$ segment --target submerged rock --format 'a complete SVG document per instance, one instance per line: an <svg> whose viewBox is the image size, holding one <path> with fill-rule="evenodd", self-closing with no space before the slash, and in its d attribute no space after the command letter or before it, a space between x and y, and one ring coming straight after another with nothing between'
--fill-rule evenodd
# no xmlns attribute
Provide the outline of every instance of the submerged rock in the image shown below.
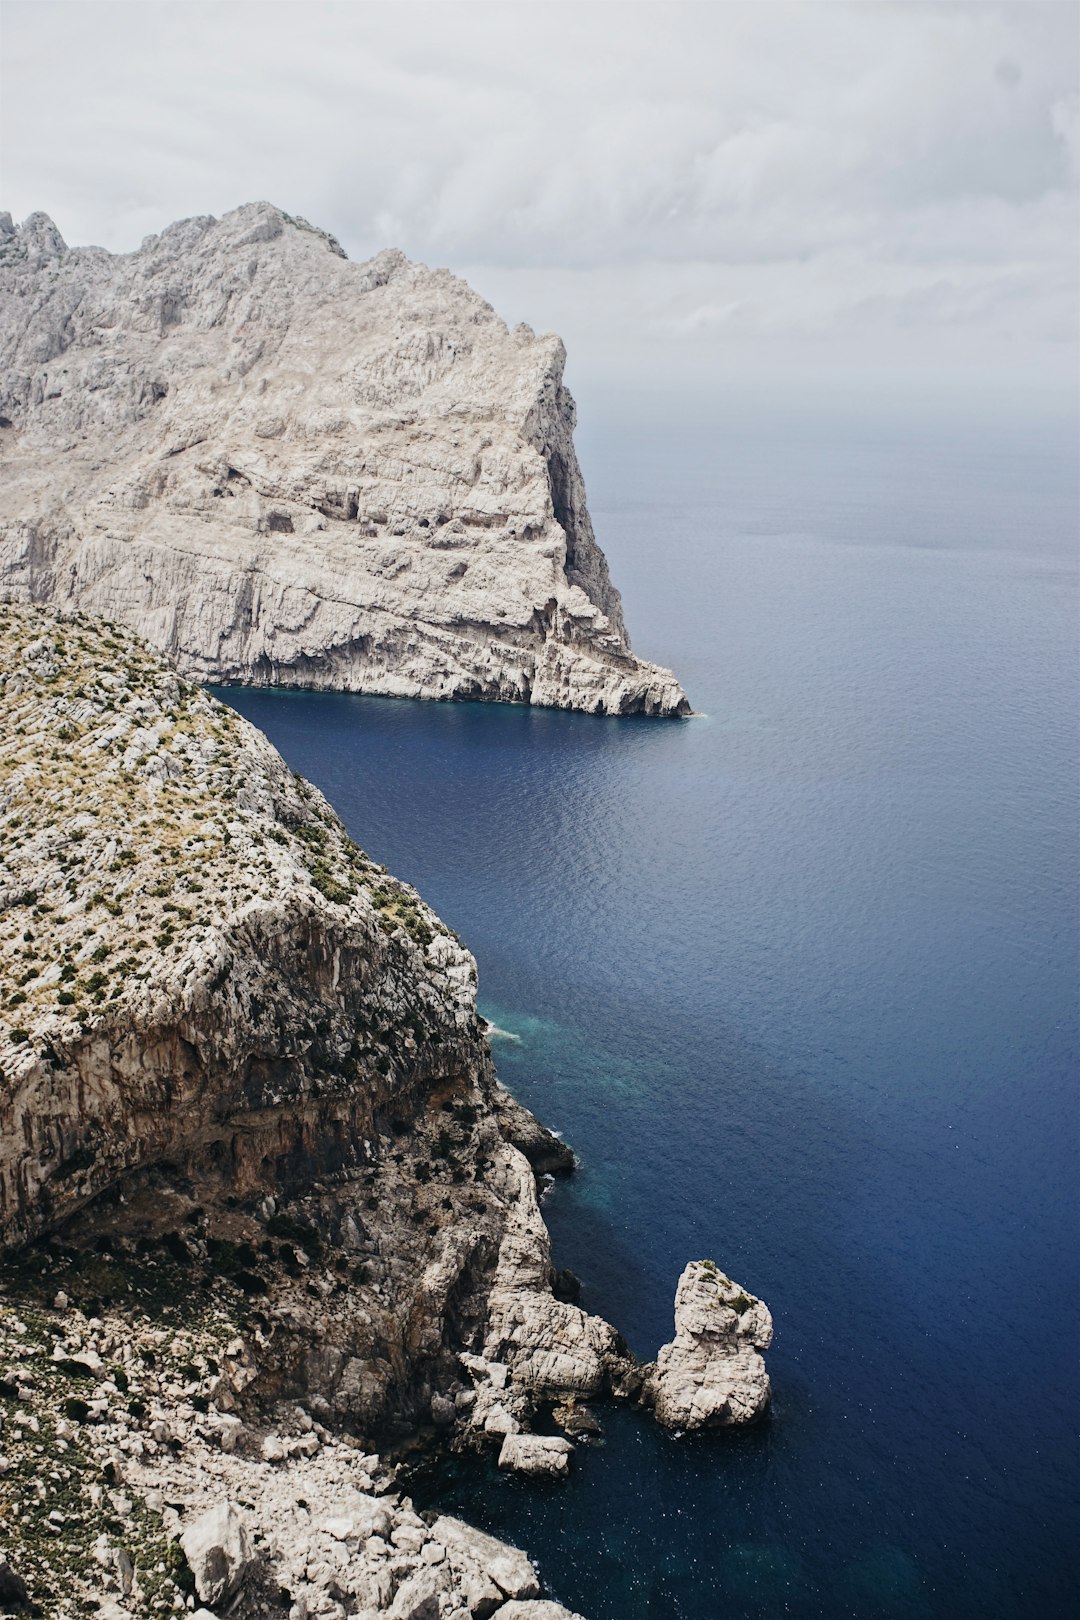
<svg viewBox="0 0 1080 1620"><path fill-rule="evenodd" d="M686 1430L744 1424L761 1417L769 1405L770 1383L760 1351L770 1347L773 1328L771 1313L762 1301L748 1294L708 1260L688 1263L680 1278L675 1299L676 1338L661 1349L654 1365L644 1370L643 1401L654 1406L657 1419L667 1428Z"/></svg>
<svg viewBox="0 0 1080 1620"><path fill-rule="evenodd" d="M575 406L563 382L565 353L559 338L507 326L463 281L387 250L366 264L350 264L330 236L262 201L225 215L178 221L128 255L69 248L44 214L16 226L0 215L0 429L6 463L0 505L0 589L15 597L80 608L134 628L197 679L385 693L397 696L505 700L615 714L684 715L690 707L675 675L633 655L605 558L594 537L573 442Z"/></svg>

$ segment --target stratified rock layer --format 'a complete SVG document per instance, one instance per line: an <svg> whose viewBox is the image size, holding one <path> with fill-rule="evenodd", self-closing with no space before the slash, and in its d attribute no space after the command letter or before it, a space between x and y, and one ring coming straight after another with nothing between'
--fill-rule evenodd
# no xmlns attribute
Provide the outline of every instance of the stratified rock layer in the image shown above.
<svg viewBox="0 0 1080 1620"><path fill-rule="evenodd" d="M593 534L573 442L574 404L563 383L564 350L558 338L507 327L461 280L386 251L365 265L349 264L332 238L266 204L250 204L224 217L183 220L123 257L94 248L68 250L52 221L37 213L18 228L0 214L0 593L92 612L134 628L196 679L343 689L408 696L508 700L614 714L684 714L690 707L674 675L632 655L606 562Z"/></svg>
<svg viewBox="0 0 1080 1620"><path fill-rule="evenodd" d="M773 1327L771 1313L762 1301L748 1294L708 1260L688 1264L680 1277L675 1300L675 1339L661 1348L655 1365L645 1369L643 1397L654 1404L656 1417L667 1428L685 1430L736 1425L754 1421L766 1412L770 1397L770 1382L760 1353L771 1345Z"/></svg>

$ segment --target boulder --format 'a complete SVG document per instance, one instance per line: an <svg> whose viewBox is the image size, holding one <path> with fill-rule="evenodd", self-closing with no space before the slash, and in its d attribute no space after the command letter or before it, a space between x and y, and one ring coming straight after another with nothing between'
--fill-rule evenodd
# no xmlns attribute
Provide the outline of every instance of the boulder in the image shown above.
<svg viewBox="0 0 1080 1620"><path fill-rule="evenodd" d="M602 1432L600 1424L591 1410L571 1397L553 1409L552 1417L556 1424L571 1438L599 1436Z"/></svg>
<svg viewBox="0 0 1080 1620"><path fill-rule="evenodd" d="M455 1402L448 1397L437 1393L431 1398L431 1413L432 1421L436 1427L446 1428L452 1426L456 1417Z"/></svg>
<svg viewBox="0 0 1080 1620"><path fill-rule="evenodd" d="M435 1574L427 1567L411 1575L397 1591L390 1609L391 1620L440 1620L440 1584Z"/></svg>
<svg viewBox="0 0 1080 1620"><path fill-rule="evenodd" d="M207 1510L185 1528L180 1539L182 1549L194 1577L197 1596L205 1603L218 1604L234 1595L240 1588L253 1562L252 1548L241 1514L231 1502L223 1501Z"/></svg>
<svg viewBox="0 0 1080 1620"><path fill-rule="evenodd" d="M359 1492L352 1491L344 1494L338 1513L321 1521L321 1528L337 1540L363 1542L373 1537L386 1539L390 1537L392 1522L390 1513L384 1502L375 1497Z"/></svg>
<svg viewBox="0 0 1080 1620"><path fill-rule="evenodd" d="M496 1611L494 1620L583 1620L583 1617L556 1602L547 1600L535 1600L521 1601L515 1600L505 1604Z"/></svg>
<svg viewBox="0 0 1080 1620"><path fill-rule="evenodd" d="M535 1569L524 1552L482 1532L455 1518L442 1515L431 1527L431 1538L445 1547L453 1560L471 1563L496 1586L505 1597L525 1599L539 1597L540 1589Z"/></svg>
<svg viewBox="0 0 1080 1620"><path fill-rule="evenodd" d="M498 1468L523 1474L565 1478L569 1471L569 1465L574 1449L568 1441L560 1437L544 1436L532 1434L507 1434L503 1441L498 1460Z"/></svg>

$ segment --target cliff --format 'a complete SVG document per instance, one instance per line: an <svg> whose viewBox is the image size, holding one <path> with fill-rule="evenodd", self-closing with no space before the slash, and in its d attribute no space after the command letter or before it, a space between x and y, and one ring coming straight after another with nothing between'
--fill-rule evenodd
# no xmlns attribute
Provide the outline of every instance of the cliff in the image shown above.
<svg viewBox="0 0 1080 1620"><path fill-rule="evenodd" d="M537 1193L545 1176L570 1169L573 1155L499 1085L476 1004L474 959L412 889L386 873L353 842L317 789L294 775L260 732L197 688L127 629L26 604L2 605L0 621L0 1610L73 1620L93 1603L104 1620L139 1620L198 1600L235 1620L576 1620L548 1598L527 1556L450 1517L418 1513L402 1489L395 1449L425 1437L460 1450L490 1450L504 1469L559 1478L569 1470L575 1445L533 1426L549 1418L575 1441L599 1432L584 1400L611 1395L644 1400L670 1428L750 1422L768 1407L769 1311L705 1261L687 1268L676 1300L676 1340L641 1369L612 1326L569 1302L573 1279L555 1274Z"/></svg>
<svg viewBox="0 0 1080 1620"><path fill-rule="evenodd" d="M428 1426L456 1446L503 1446L512 1435L525 1472L558 1453L528 1429L537 1407L567 1397L637 1390L635 1362L609 1325L556 1297L536 1175L566 1166L570 1154L497 1084L476 1002L474 960L416 894L363 855L315 788L294 776L261 733L185 680L128 631L19 604L0 608L0 992L0 1245L10 1253L0 1287L0 1354L24 1358L0 1384L14 1402L14 1480L40 1474L31 1421L86 1461L59 1508L50 1492L26 1499L20 1560L45 1595L63 1590L62 1550L82 1581L107 1512L86 1495L96 1469L143 1505L163 1492L190 1517L214 1498L259 1502L278 1539L262 1547L260 1568L313 1603L336 1585L377 1612L411 1615L395 1595L417 1577L415 1614L491 1614L502 1601L535 1599L536 1580L512 1590L477 1574L484 1559L428 1534L398 1497L385 1510L401 1541L365 1551L314 1520L296 1520L296 1498L331 1505L392 1484L372 1449ZM135 1570L127 1594L141 1615L162 1534L161 1512L107 1551L118 1605L125 1596L121 1551ZM430 1560L442 1561L444 1607L431 1609Z"/></svg>
<svg viewBox="0 0 1080 1620"><path fill-rule="evenodd" d="M0 214L0 594L90 612L132 627L197 680L334 688L416 697L506 700L616 714L683 715L690 705L674 676L631 653L617 593L593 533L573 442L574 404L563 383L564 349L557 338L507 327L461 280L385 251L365 265L348 263L334 239L266 203L176 223L128 256L68 247L48 217L35 213L18 229Z"/></svg>

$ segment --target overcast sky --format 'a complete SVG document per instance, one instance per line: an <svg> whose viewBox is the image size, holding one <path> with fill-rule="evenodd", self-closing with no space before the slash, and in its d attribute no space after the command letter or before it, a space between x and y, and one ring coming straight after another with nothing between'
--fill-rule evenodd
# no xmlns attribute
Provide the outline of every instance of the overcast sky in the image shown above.
<svg viewBox="0 0 1080 1620"><path fill-rule="evenodd" d="M69 240L126 251L173 219L265 197L335 232L356 259L388 244L466 275L508 319L563 333L578 391L704 395L758 388L813 392L839 377L964 391L1067 389L1075 375L1078 131L1076 5L1025 0L1019 5L911 0L715 0L704 5L505 1L431 4L254 0L76 0L4 0L0 38L3 118L0 204L19 218L41 207Z"/></svg>

